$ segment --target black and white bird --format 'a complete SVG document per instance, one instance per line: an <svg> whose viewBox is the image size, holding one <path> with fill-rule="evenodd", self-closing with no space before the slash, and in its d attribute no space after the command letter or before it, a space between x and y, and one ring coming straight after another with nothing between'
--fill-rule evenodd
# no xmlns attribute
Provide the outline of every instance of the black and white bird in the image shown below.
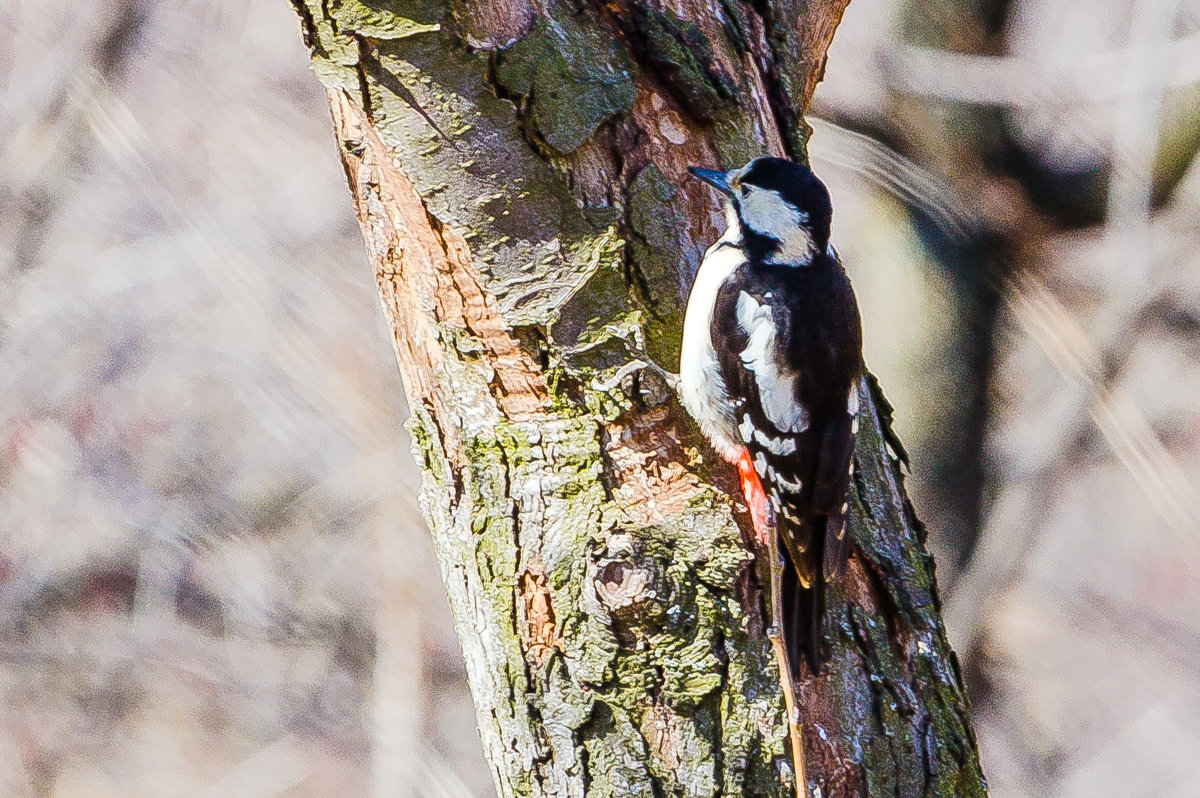
<svg viewBox="0 0 1200 798"><path fill-rule="evenodd" d="M801 655L816 675L822 658L825 581L843 570L847 554L845 519L858 411L858 388L863 369L860 317L851 284L830 241L832 207L826 186L806 167L781 158L763 157L729 173L693 168L690 172L724 194L728 229L707 251L694 282L686 310L680 369L681 400L720 455L737 466L759 543L766 546L769 534L778 534L786 560L782 592L784 638L792 671L797 674Z"/></svg>

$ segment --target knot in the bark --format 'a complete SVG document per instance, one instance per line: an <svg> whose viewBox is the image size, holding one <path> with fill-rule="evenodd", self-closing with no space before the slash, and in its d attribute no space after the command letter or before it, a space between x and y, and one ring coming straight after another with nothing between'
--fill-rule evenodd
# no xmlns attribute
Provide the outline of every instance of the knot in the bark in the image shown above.
<svg viewBox="0 0 1200 798"><path fill-rule="evenodd" d="M630 628L644 626L649 618L661 615L671 590L666 576L667 563L630 534L619 533L610 537L604 547L592 561L591 578L599 602L610 614L615 626Z"/></svg>

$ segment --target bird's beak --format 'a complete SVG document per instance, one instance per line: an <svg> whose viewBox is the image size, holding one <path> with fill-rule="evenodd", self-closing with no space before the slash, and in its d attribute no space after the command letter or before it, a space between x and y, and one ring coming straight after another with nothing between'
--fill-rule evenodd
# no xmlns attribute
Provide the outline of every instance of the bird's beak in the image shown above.
<svg viewBox="0 0 1200 798"><path fill-rule="evenodd" d="M729 173L716 170L710 170L693 167L689 167L689 171L691 175L708 183L723 193L730 196L734 195L734 190L730 183L729 177Z"/></svg>

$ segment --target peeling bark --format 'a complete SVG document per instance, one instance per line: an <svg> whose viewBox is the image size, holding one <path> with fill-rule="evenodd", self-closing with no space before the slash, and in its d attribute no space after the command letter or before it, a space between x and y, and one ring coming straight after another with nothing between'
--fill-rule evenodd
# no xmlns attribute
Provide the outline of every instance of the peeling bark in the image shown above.
<svg viewBox="0 0 1200 798"><path fill-rule="evenodd" d="M736 166L766 152L804 158L804 112L824 68L825 53L847 0L685 0L670 5L634 0L595 4L413 0L294 0L317 75L328 86L341 155L389 320L413 415L414 452L426 469L421 494L461 639L484 745L501 796L795 795L779 676L763 626L763 601L734 477L704 444L665 382L643 360L675 370L687 284L721 220L708 192L684 179L688 164ZM968 796L985 794L959 673L942 628L930 560L888 444L888 410L877 390L865 390L850 526L856 554L830 600L833 652L826 674L799 683L809 788L823 796Z"/></svg>

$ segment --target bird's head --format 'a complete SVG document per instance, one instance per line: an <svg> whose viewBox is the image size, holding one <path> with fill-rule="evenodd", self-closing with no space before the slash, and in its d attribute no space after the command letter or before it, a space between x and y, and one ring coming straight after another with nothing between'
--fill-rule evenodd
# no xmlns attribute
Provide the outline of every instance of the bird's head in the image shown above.
<svg viewBox="0 0 1200 798"><path fill-rule="evenodd" d="M765 262L776 265L808 266L817 253L824 252L829 243L832 210L828 190L809 168L782 158L761 157L741 168L727 172L690 168L691 174L720 190L727 198L731 227L736 224L744 246L759 250Z"/></svg>

